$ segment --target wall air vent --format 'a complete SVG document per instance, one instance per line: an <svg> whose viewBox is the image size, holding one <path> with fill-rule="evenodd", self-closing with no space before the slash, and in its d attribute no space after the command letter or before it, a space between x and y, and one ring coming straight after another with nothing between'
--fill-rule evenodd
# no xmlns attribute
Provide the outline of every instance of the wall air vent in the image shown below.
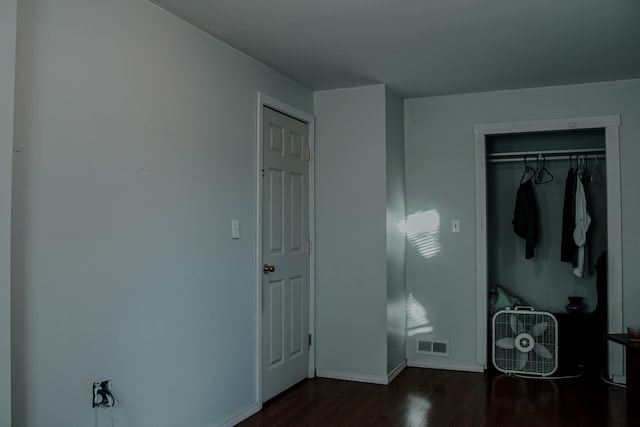
<svg viewBox="0 0 640 427"><path fill-rule="evenodd" d="M427 341L417 340L417 353L441 356L449 356L448 347L448 341Z"/></svg>

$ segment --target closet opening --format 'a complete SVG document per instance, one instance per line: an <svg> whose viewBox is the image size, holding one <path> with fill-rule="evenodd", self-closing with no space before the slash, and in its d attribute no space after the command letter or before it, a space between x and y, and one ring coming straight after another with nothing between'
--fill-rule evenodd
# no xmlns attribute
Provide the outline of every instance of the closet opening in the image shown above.
<svg viewBox="0 0 640 427"><path fill-rule="evenodd" d="M623 329L621 239L619 115L483 124L474 125L476 161L476 363L486 369L493 369L491 316L495 310L496 284L510 291L513 297L541 312L557 314L558 322L555 330L558 340L558 375L583 371L596 375L603 373L615 381L624 380L622 350L599 339L605 333L619 332ZM575 272L574 260L562 262L562 234L566 184L570 168L583 170L591 203L589 209L592 218L581 276ZM513 224L516 196L521 184L527 182L534 194L539 224L536 240L528 250L527 239L517 235ZM506 329L534 337L547 327L537 323L526 326L507 319L502 326ZM599 275L595 265L606 251L606 272ZM512 363L523 366L527 358L521 357ZM497 295L503 303L510 296L502 292ZM530 353L545 354L544 349ZM507 348L511 343L502 342Z"/></svg>
<svg viewBox="0 0 640 427"><path fill-rule="evenodd" d="M487 240L488 320L487 359L502 358L497 365L524 372L537 372L542 365L549 372L555 368L554 375L570 376L583 374L595 378L606 372L607 342L603 338L607 329L607 288L606 265L607 233L606 150L604 128L490 135L485 139L486 155L487 234L492 237ZM526 359L517 360L527 354L515 349L503 350L499 345L511 347L511 340L506 338L499 344L491 320L497 311L518 305L551 314L556 320L555 330L548 330L533 339L537 345L544 345L546 350L536 349L543 357L531 351ZM574 236L577 223L586 225L584 233L578 233L579 247ZM581 222L576 218L576 204L587 214ZM525 333L536 325L526 325L527 316L516 314L526 324L521 327ZM526 200L521 197L526 189L531 199ZM509 325L506 336L514 334ZM542 319L540 325L546 325L549 319ZM488 369L494 369L493 363L489 363Z"/></svg>

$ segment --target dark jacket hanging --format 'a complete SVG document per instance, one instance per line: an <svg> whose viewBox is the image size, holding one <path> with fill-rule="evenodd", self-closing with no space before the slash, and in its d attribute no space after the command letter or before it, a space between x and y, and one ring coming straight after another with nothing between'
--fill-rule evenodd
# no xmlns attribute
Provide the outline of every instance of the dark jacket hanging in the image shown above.
<svg viewBox="0 0 640 427"><path fill-rule="evenodd" d="M564 262L574 263L576 261L577 247L575 243L573 235L575 226L575 196L576 174L574 169L570 168L566 179L563 209L561 243L561 261Z"/></svg>
<svg viewBox="0 0 640 427"><path fill-rule="evenodd" d="M534 255L534 250L537 240L537 205L531 180L529 180L519 186L516 196L516 202L514 211L514 215L512 223L514 228L514 233L525 240L525 258L530 260Z"/></svg>

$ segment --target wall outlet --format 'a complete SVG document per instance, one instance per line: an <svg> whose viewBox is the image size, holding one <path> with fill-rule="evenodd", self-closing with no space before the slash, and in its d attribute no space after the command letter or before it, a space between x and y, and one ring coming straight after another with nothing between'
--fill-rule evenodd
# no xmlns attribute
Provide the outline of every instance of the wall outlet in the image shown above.
<svg viewBox="0 0 640 427"><path fill-rule="evenodd" d="M111 389L111 380L105 380L103 381L99 381L93 382L92 387L92 407L95 408L101 407L105 408L109 408L114 406L115 402Z"/></svg>

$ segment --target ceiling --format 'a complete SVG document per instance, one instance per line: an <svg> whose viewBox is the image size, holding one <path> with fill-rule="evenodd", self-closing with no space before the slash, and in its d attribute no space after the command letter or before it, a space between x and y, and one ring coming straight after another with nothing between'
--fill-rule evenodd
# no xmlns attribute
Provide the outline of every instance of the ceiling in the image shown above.
<svg viewBox="0 0 640 427"><path fill-rule="evenodd" d="M287 0L151 0L156 4L236 48L314 90L384 83L402 97L413 97L636 78L640 77L640 0Z"/></svg>

